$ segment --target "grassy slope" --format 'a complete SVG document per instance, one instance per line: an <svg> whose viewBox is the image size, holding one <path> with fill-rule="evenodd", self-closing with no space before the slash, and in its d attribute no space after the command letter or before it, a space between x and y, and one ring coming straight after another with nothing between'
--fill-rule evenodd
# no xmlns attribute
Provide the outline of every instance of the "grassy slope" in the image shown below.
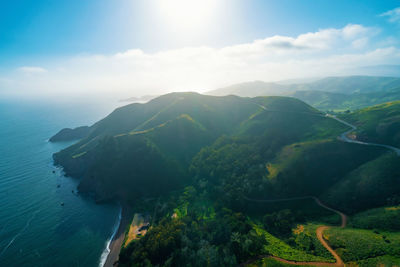
<svg viewBox="0 0 400 267"><path fill-rule="evenodd" d="M400 233L382 232L377 233L367 230L347 228L343 229L339 228L329 228L325 234L325 236L330 244L342 258L346 262L360 261L378 257L387 255L390 256L400 259Z"/></svg>
<svg viewBox="0 0 400 267"><path fill-rule="evenodd" d="M267 114L257 103L259 101L269 108L273 110L272 117L276 118L269 122L264 122L264 128L275 128L277 120L293 128L293 122L297 121L298 129L304 128L300 124L309 124L309 119L302 121L299 117L310 118L315 121L318 116L299 115L294 112L318 113L313 109L299 100L284 97L251 99L232 96L224 97L214 97L201 95L193 93L176 93L160 97L144 105L133 104L118 109L104 119L94 125L89 137L66 149L53 155L57 164L61 164L68 175L84 178L80 187L82 191L93 190L103 198L109 198L117 195L127 197L130 187L139 196L145 194L138 187L148 188L154 182L160 190L152 190L153 194L160 191L164 185L166 190L184 184L188 182L187 168L193 156L203 147L212 143L218 136L240 131L244 122L261 120L260 113ZM295 120L289 121L284 118L290 116L296 116ZM158 165L157 170L151 167L151 161ZM279 109L283 111L283 117L280 117ZM296 131L293 135L299 135Z"/></svg>
<svg viewBox="0 0 400 267"><path fill-rule="evenodd" d="M398 182L398 174L400 171L399 157L398 157L391 153L385 153L379 157L360 166L346 175L323 194L323 200L332 205L338 207L342 207L343 211L350 213L374 207L378 207L387 204L388 198L397 196L400 189L400 186Z"/></svg>
<svg viewBox="0 0 400 267"><path fill-rule="evenodd" d="M292 248L281 240L272 235L260 227L254 224L254 228L258 234L264 236L267 243L264 247L265 253L275 256L280 257L287 260L302 261L321 261L330 262L335 261L330 258L323 257L310 254L308 254L304 251Z"/></svg>
<svg viewBox="0 0 400 267"><path fill-rule="evenodd" d="M369 229L377 229L385 231L400 231L400 205L396 206L389 206L372 209L356 214L352 216L350 221L350 225L356 228Z"/></svg>
<svg viewBox="0 0 400 267"><path fill-rule="evenodd" d="M276 192L279 193L285 192L290 195L319 195L327 189L331 187L345 175L360 165L373 159L380 154L382 150L363 146L345 143L328 139L328 140L311 141L307 142L297 143L284 147L275 159L268 164L269 178L276 183Z"/></svg>
<svg viewBox="0 0 400 267"><path fill-rule="evenodd" d="M362 109L348 114L343 115L340 117L354 124L358 127L357 134L357 139L400 147L400 101L395 101Z"/></svg>
<svg viewBox="0 0 400 267"><path fill-rule="evenodd" d="M291 264L282 263L274 259L270 258L264 258L264 259L257 261L254 263L245 266L252 267L293 267L293 265ZM305 267L307 265L296 265L301 267L301 266Z"/></svg>
<svg viewBox="0 0 400 267"><path fill-rule="evenodd" d="M202 221L215 220L215 209L201 209L214 202L216 194L219 204L235 210L249 206L242 196L269 197L288 195L319 195L326 190L325 201L350 211L359 210L384 203L387 197L399 191L395 174L399 172L398 159L388 153L383 153L383 149L339 142L333 138L347 128L331 119L320 116L318 111L296 99L280 97L240 98L232 96L226 97L213 97L183 93L164 96L144 105L129 105L94 125L90 137L54 156L57 162L62 163L67 173L83 177L80 189L94 191L103 198L118 197L132 201L139 196L156 196L191 183L193 177L187 170L191 162L198 189L206 199L199 204L191 203ZM289 259L302 260L315 260L329 257L323 254L314 255L301 248L305 241L297 240L298 249L289 246L260 227L256 227L257 232L269 242L265 245L265 252ZM183 205L177 205L174 210L183 218L190 219L192 210ZM210 146L217 137L225 134L231 136L220 139ZM309 236L314 243L316 237ZM312 224L307 230L313 229Z"/></svg>

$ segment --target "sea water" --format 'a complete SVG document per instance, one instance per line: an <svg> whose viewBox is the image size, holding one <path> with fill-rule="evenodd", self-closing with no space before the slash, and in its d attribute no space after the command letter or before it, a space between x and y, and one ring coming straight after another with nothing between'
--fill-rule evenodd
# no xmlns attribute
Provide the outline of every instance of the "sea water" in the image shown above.
<svg viewBox="0 0 400 267"><path fill-rule="evenodd" d="M0 266L99 266L106 256L108 243L115 230L120 218L120 208L113 203L98 205L90 197L77 194L78 180L64 176L61 169L57 168L53 165L52 154L66 147L72 143L51 143L47 140L62 128L89 125L100 119L112 111L116 103L69 103L38 101L24 101L0 99Z"/></svg>

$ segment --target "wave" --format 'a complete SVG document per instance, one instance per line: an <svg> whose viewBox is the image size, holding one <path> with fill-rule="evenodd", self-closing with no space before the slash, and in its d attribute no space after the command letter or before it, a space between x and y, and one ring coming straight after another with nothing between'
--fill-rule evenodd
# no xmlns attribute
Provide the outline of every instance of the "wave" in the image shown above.
<svg viewBox="0 0 400 267"><path fill-rule="evenodd" d="M120 204L120 209L118 217L118 219L115 224L113 230L113 232L111 236L107 242L106 241L106 246L100 257L99 267L103 267L105 264L108 256L111 250L110 247L112 241L117 233L121 222L122 214L122 207Z"/></svg>
<svg viewBox="0 0 400 267"><path fill-rule="evenodd" d="M39 210L35 211L31 217L32 218L29 218L24 227L15 235L3 249L0 254L0 258L6 251L20 235L28 228L31 222L35 217L38 212L40 212L40 208Z"/></svg>

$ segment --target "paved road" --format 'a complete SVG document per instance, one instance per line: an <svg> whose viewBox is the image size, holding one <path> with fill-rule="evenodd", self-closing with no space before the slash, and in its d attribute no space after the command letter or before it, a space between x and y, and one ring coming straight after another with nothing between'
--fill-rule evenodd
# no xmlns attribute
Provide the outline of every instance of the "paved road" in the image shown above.
<svg viewBox="0 0 400 267"><path fill-rule="evenodd" d="M360 141L349 138L348 135L351 132L356 130L357 128L356 126L349 123L341 119L340 119L333 115L327 114L325 116L336 120L337 121L350 127L351 127L351 129L341 134L339 137L340 140L346 142L350 143L354 143L363 145L374 146L383 147L389 149L393 151L399 156L400 156L400 149L392 146L381 144L365 142Z"/></svg>
<svg viewBox="0 0 400 267"><path fill-rule="evenodd" d="M264 106L259 104L255 104L257 105L261 108L266 111L273 112L297 113L306 114L314 116L331 118L351 128L351 129L341 134L338 138L342 141L350 143L354 143L364 145L381 147L389 149L393 151L399 156L400 156L400 148L394 147L389 145L373 143L358 141L359 140L354 140L348 137L348 134L353 131L357 129L357 127L343 120L338 118L334 115L328 114L315 113L307 112L300 112L288 111L274 110L268 109Z"/></svg>

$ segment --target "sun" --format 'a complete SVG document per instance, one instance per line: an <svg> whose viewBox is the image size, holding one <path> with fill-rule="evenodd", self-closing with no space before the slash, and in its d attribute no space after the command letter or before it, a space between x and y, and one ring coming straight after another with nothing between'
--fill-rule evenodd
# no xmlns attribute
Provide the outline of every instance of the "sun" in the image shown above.
<svg viewBox="0 0 400 267"><path fill-rule="evenodd" d="M195 30L204 26L208 26L212 18L216 11L218 4L219 0L159 0L157 3L160 12L163 17L168 24L176 29L181 30Z"/></svg>

